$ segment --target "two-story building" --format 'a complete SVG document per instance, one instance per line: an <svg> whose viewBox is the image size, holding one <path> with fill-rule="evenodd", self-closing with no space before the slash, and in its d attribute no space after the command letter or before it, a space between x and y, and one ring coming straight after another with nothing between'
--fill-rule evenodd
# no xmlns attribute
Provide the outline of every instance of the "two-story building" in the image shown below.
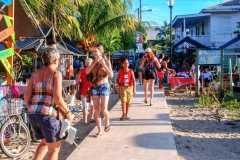
<svg viewBox="0 0 240 160"><path fill-rule="evenodd" d="M232 0L207 8L201 10L198 14L178 15L175 17L172 23L172 26L175 31L175 43L172 48L176 51L180 51L193 50L197 48L220 48L224 49L224 63L228 64L227 63L229 58L233 59L232 60L232 64L234 67L237 63L237 56L240 55L240 39L233 31L240 30L237 26L237 22L240 22L240 0ZM227 71L227 66L229 65L225 65L224 70Z"/></svg>

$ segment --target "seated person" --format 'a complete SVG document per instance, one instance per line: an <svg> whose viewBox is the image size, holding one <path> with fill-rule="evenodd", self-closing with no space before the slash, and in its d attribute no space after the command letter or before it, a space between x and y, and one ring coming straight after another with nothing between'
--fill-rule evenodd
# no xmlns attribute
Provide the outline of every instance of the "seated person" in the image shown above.
<svg viewBox="0 0 240 160"><path fill-rule="evenodd" d="M189 63L188 60L186 60L182 67L182 71L185 72L189 71L190 69Z"/></svg>
<svg viewBox="0 0 240 160"><path fill-rule="evenodd" d="M211 82L213 76L211 72L210 72L208 68L205 68L201 74L199 79L202 86L202 78L204 78L204 83L205 85L203 86L208 87L210 82Z"/></svg>

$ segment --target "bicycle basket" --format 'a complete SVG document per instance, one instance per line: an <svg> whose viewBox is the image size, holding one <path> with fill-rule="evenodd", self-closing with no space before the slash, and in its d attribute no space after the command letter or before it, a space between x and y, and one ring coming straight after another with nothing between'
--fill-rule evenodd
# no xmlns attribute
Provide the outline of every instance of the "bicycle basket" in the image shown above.
<svg viewBox="0 0 240 160"><path fill-rule="evenodd" d="M8 115L18 115L22 113L23 104L23 100L19 98L12 98L8 104Z"/></svg>

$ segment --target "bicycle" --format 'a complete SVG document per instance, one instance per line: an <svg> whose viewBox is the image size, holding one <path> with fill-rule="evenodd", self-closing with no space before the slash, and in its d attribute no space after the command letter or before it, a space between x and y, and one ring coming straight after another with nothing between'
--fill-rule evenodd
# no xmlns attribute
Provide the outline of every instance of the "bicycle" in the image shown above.
<svg viewBox="0 0 240 160"><path fill-rule="evenodd" d="M5 154L9 157L14 158L19 156L27 152L30 146L31 141L29 128L28 127L24 122L22 118L23 109L23 100L18 98L10 99L8 102L5 96L1 102L2 107L0 113L3 118L2 123L3 124L0 129L0 146L4 154Z"/></svg>

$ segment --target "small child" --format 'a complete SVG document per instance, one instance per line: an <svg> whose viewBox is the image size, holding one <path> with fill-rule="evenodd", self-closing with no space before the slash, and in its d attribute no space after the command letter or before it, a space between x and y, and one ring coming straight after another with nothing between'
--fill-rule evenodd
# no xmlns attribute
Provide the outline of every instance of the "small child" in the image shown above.
<svg viewBox="0 0 240 160"><path fill-rule="evenodd" d="M122 109L123 113L122 118L121 116L120 120L125 120L123 119L129 120L130 118L129 116L128 118L128 113L129 109L132 99L133 94L136 94L136 83L134 74L133 70L128 68L129 64L129 63L128 59L124 58L122 60L122 67L124 67L120 70L119 71L116 79L116 83L119 87L120 88L119 93L122 105Z"/></svg>

